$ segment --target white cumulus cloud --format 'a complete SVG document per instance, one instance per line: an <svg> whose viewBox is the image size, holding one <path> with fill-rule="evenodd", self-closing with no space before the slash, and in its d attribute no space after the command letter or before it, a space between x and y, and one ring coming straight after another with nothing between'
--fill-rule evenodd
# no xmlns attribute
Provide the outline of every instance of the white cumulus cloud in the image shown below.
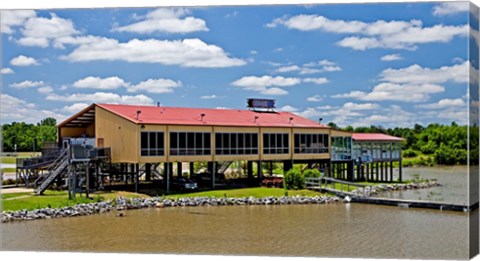
<svg viewBox="0 0 480 261"><path fill-rule="evenodd" d="M278 87L285 87L292 86L300 84L302 81L300 78L276 76L274 77L265 75L263 76L245 76L231 83L232 85L251 91L255 91L267 95L283 95L288 94L288 92Z"/></svg>
<svg viewBox="0 0 480 261"><path fill-rule="evenodd" d="M205 95L200 97L200 99L214 99L218 98L218 96L214 94L212 95Z"/></svg>
<svg viewBox="0 0 480 261"><path fill-rule="evenodd" d="M47 100L69 102L98 103L121 104L132 104L149 105L153 104L153 99L147 96L143 95L137 95L133 96L127 95L120 95L115 93L101 92L95 92L97 93L89 94L78 93L74 94L66 95L51 94L46 97Z"/></svg>
<svg viewBox="0 0 480 261"><path fill-rule="evenodd" d="M342 69L334 62L327 60L320 60L322 61L314 62L310 62L306 63L301 66L297 65L287 65L278 67L274 72L278 73L282 73L297 72L301 75L314 74L324 72L330 72L341 71Z"/></svg>
<svg viewBox="0 0 480 261"><path fill-rule="evenodd" d="M42 86L44 85L44 82L42 81L33 81L28 80L18 83L14 83L10 84L10 87L19 89L23 89Z"/></svg>
<svg viewBox="0 0 480 261"><path fill-rule="evenodd" d="M29 57L22 55L20 55L10 60L10 64L13 66L24 66L39 65L39 63L35 58Z"/></svg>
<svg viewBox="0 0 480 261"><path fill-rule="evenodd" d="M39 108L34 104L10 95L2 93L0 93L1 112L2 118L2 122L11 122L20 120L29 123L38 123L43 119L47 117L52 117L58 120L66 118L64 114L52 111Z"/></svg>
<svg viewBox="0 0 480 261"><path fill-rule="evenodd" d="M380 83L373 87L370 92L353 90L348 93L333 95L332 98L351 98L369 101L378 101L389 100L409 102L419 102L426 101L430 98L431 94L440 93L445 91L445 87L441 85L448 82L459 83L467 83L469 79L469 72L472 68L468 61L461 64L457 64L450 66L443 66L439 68L434 68L422 67L416 64L405 68L395 69L388 68L380 73Z"/></svg>
<svg viewBox="0 0 480 261"><path fill-rule="evenodd" d="M128 83L127 83L122 79L116 76L104 78L89 76L88 77L78 80L73 84L74 87L79 88L85 88L94 89L107 90L116 89L120 87L124 87L128 86Z"/></svg>
<svg viewBox="0 0 480 261"><path fill-rule="evenodd" d="M18 40L19 45L30 46L36 46L45 48L49 46L50 41L59 38L73 36L81 33L75 29L72 21L67 19L62 18L53 13L50 13L51 18L39 17L31 17L25 22L24 27L21 31L23 36Z"/></svg>
<svg viewBox="0 0 480 261"><path fill-rule="evenodd" d="M151 93L172 93L176 87L177 88L182 87L182 83L180 81L176 81L169 79L164 79L160 78L162 79L149 79L138 84L127 87L127 91L130 92L136 92L143 91Z"/></svg>
<svg viewBox="0 0 480 261"><path fill-rule="evenodd" d="M309 98L308 96L307 101L312 102L318 102L323 100L323 98L319 95L315 95L310 97Z"/></svg>
<svg viewBox="0 0 480 261"><path fill-rule="evenodd" d="M1 33L10 34L12 34L14 31L13 27L16 27L23 26L26 21L30 18L36 16L36 15L35 11L31 10L4 10L0 12L1 19L0 28Z"/></svg>
<svg viewBox="0 0 480 261"><path fill-rule="evenodd" d="M65 106L59 111L65 112L69 114L73 114L78 112L88 107L91 104L85 103L75 103L69 106Z"/></svg>
<svg viewBox="0 0 480 261"><path fill-rule="evenodd" d="M10 68L2 68L0 72L0 74L12 74L15 72Z"/></svg>
<svg viewBox="0 0 480 261"><path fill-rule="evenodd" d="M421 108L436 109L440 109L456 107L464 107L465 111L466 110L467 104L463 99L459 98L454 99L450 99L446 98L447 99L442 99L435 103L426 104L415 106Z"/></svg>
<svg viewBox="0 0 480 261"><path fill-rule="evenodd" d="M149 39L145 40L133 39L125 43L121 43L114 39L102 38L91 42L82 43L69 54L60 58L71 62L104 61L123 61L135 63L157 63L167 65L178 65L184 67L217 68L226 67L241 66L247 64L244 60L237 58L232 58L221 48L215 45L210 45L199 39L169 40L163 40Z"/></svg>
<svg viewBox="0 0 480 261"><path fill-rule="evenodd" d="M303 82L308 83L314 83L319 85L324 84L329 82L327 78L322 77L320 78L306 78L302 80Z"/></svg>
<svg viewBox="0 0 480 261"><path fill-rule="evenodd" d="M433 13L435 16L439 16L452 15L460 13L468 12L470 3L466 1L465 2L461 1L456 1L458 2L446 2L440 3L433 8Z"/></svg>
<svg viewBox="0 0 480 261"><path fill-rule="evenodd" d="M392 61L401 60L404 58L399 54L389 54L381 57L381 61Z"/></svg>
<svg viewBox="0 0 480 261"><path fill-rule="evenodd" d="M365 50L375 48L400 49L415 50L419 44L438 42L449 42L455 37L465 37L468 35L469 27L468 25L453 26L440 24L429 27L424 27L421 21L417 20L405 21L389 21L379 20L372 22L364 22L356 20L335 20L319 15L308 15L303 14L290 17L276 18L266 26L271 28L281 25L289 29L293 29L303 31L312 31L316 30L330 33L350 35L337 42L337 45L350 48L357 50Z"/></svg>
<svg viewBox="0 0 480 261"><path fill-rule="evenodd" d="M181 8L160 8L146 14L143 20L129 25L114 27L112 30L116 32L131 32L145 34L149 34L157 32L176 33L189 33L199 31L207 31L209 30L204 20L190 16L186 16L191 12L187 9Z"/></svg>
<svg viewBox="0 0 480 261"><path fill-rule="evenodd" d="M53 92L53 88L49 86L43 86L45 87L41 87L37 89L38 92L44 94L52 93Z"/></svg>
<svg viewBox="0 0 480 261"><path fill-rule="evenodd" d="M295 112L299 111L299 109L295 107L288 105L286 105L282 107L278 110L280 111L285 112Z"/></svg>
<svg viewBox="0 0 480 261"><path fill-rule="evenodd" d="M452 66L443 66L437 69L434 68L422 67L416 64L405 68L397 69L392 69L390 68L385 70L381 73L380 78L383 81L398 83L423 84L424 83L443 83L451 81L453 82L462 83L467 82L469 78L469 63L468 61L461 64L456 64Z"/></svg>

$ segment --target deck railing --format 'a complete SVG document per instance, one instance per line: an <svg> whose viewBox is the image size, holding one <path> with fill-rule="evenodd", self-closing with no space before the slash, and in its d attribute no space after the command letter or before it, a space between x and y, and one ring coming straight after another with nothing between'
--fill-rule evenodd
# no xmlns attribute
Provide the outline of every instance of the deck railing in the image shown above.
<svg viewBox="0 0 480 261"><path fill-rule="evenodd" d="M321 177L317 178L305 178L305 186L307 189L323 191L330 192L337 194L353 194L349 187L362 188L362 194L359 194L367 197L370 196L371 186L357 183L340 180L328 177Z"/></svg>

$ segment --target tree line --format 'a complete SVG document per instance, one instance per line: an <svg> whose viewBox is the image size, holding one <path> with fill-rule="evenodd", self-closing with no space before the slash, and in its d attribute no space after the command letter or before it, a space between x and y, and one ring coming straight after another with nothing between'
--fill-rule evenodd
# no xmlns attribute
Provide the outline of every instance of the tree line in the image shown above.
<svg viewBox="0 0 480 261"><path fill-rule="evenodd" d="M479 157L479 129L477 125L470 128L467 126L461 126L454 122L449 125L444 125L432 123L426 126L415 124L413 128L402 128L398 127L385 129L380 126L360 127L354 128L350 125L345 128L339 128L334 122L327 124L332 128L361 133L381 133L404 138L405 140L402 145L403 157L414 157L422 154L432 158L438 164L454 165L455 164L467 164L469 160L471 164L478 165ZM468 134L470 134L470 142L468 142ZM468 152L470 152L470 160L468 157Z"/></svg>
<svg viewBox="0 0 480 261"><path fill-rule="evenodd" d="M30 124L23 122L14 122L2 125L2 132L3 150L6 152L14 152L41 151L45 142L49 142L56 141L57 137L56 119L50 117L42 120L36 124Z"/></svg>

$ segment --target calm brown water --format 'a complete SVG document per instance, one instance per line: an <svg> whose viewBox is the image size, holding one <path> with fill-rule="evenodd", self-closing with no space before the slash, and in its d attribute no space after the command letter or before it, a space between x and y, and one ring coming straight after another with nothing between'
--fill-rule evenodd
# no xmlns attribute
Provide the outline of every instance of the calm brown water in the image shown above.
<svg viewBox="0 0 480 261"><path fill-rule="evenodd" d="M148 209L128 211L125 217L120 218L111 213L82 217L7 223L0 226L2 250L43 251L163 253L298 256L341 257L419 258L448 259L468 259L468 213L432 210L407 209L395 207L340 203L327 205L265 206L242 206ZM472 213L478 220L478 210Z"/></svg>
<svg viewBox="0 0 480 261"><path fill-rule="evenodd" d="M376 195L379 197L388 197L404 199L426 200L468 205L468 171L467 166L444 166L440 167L419 167L403 168L403 180L416 178L414 177L419 177L423 179L435 179L443 186L425 189L387 192Z"/></svg>

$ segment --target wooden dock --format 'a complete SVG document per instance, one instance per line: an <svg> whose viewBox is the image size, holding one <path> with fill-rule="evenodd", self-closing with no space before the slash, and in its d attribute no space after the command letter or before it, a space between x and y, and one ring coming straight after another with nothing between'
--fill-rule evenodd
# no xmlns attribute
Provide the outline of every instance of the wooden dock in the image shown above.
<svg viewBox="0 0 480 261"><path fill-rule="evenodd" d="M357 183L340 180L328 177L322 177L320 178L305 178L305 184L308 189L324 192L329 192L343 198L349 197L349 201L353 203L360 203L380 205L396 206L406 208L420 208L444 210L454 211L471 212L479 207L479 201L469 206L465 205L442 202L419 200L384 198L370 197L371 186L362 185ZM350 186L358 188L362 190L362 193L354 193L350 192ZM370 187L370 189L366 188Z"/></svg>
<svg viewBox="0 0 480 261"><path fill-rule="evenodd" d="M470 206L443 202L437 202L418 200L397 199L385 198L361 197L352 197L350 202L360 203L395 206L407 208L422 208L444 210L459 211L466 212L470 212L478 208L479 204L478 201Z"/></svg>

